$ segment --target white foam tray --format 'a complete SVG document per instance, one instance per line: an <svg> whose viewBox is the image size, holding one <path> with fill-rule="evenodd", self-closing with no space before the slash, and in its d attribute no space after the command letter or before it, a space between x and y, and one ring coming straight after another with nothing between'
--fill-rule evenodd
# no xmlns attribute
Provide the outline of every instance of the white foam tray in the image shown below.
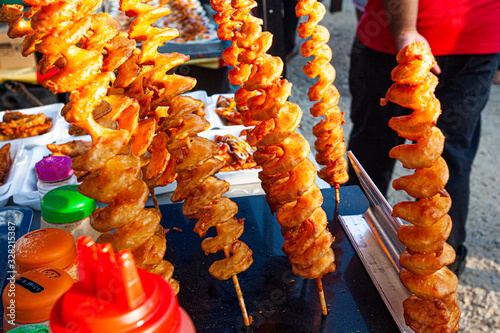
<svg viewBox="0 0 500 333"><path fill-rule="evenodd" d="M258 174L261 170L261 168L254 169L247 169L235 171L220 172L215 175L217 178L229 182L230 185L236 185L256 183L260 183L260 179L258 178ZM230 134L235 136L239 136L242 130L246 129L245 127L240 125L241 126L234 126L226 127L222 129L215 130L210 130L197 134L201 137L207 138L213 141L216 135L222 135ZM155 188L155 193L156 195L175 191L177 184L175 180L174 182L163 187L159 187Z"/></svg>
<svg viewBox="0 0 500 333"><path fill-rule="evenodd" d="M226 93L228 94L217 94L210 96L208 101L207 104L207 114L210 114L212 120L211 122L212 128L219 129L221 129L227 127L240 126L238 125L234 125L228 126L227 124L227 120L220 117L215 111L216 107L217 108L216 104L219 96L223 96L229 98L234 98L234 94L230 93Z"/></svg>
<svg viewBox="0 0 500 333"><path fill-rule="evenodd" d="M4 181L4 185L0 186L0 207L5 206L11 196L18 190L18 186L23 175L25 164L23 160L28 152L24 150L24 143L21 141L12 141L10 151L12 162L9 172L6 177ZM0 148L6 144L5 142L0 143Z"/></svg>
<svg viewBox="0 0 500 333"><path fill-rule="evenodd" d="M60 138L60 137L67 125L67 123L63 117L61 116L60 112L64 104L58 103L44 106L31 108L16 110L11 111L18 111L24 114L28 114L32 115L35 114L44 113L48 117L52 118L52 125L50 129L47 133L36 136L0 142L0 144L11 142L21 142L24 144L24 148L27 149L40 145L44 145L52 142ZM1 111L0 114L0 119L4 119L3 118L5 111Z"/></svg>

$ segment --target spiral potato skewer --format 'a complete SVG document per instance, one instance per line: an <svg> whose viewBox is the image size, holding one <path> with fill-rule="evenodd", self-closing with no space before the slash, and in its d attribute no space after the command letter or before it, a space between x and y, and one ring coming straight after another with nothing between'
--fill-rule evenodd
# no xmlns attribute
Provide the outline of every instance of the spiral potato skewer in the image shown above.
<svg viewBox="0 0 500 333"><path fill-rule="evenodd" d="M215 23L219 24L217 31L218 36L220 40L228 41L232 41L232 45L222 52L223 59L226 64L233 67L228 73L229 82L233 85L242 86L247 80L252 68L249 57L255 57L259 50L255 50L255 52L246 52L240 62L239 57L245 50L237 46L237 34L243 23L248 21L254 22L258 24L262 24L262 20L251 15L250 11L258 5L254 0L237 1L225 0L221 1L215 0L211 0L211 7L217 13L213 16ZM243 89L239 89L235 94L235 99L242 121L245 126L254 126L258 122L252 119L246 103L248 98L256 94L250 93ZM260 49L271 46L272 36L269 32L261 35L261 42L255 45Z"/></svg>
<svg viewBox="0 0 500 333"><path fill-rule="evenodd" d="M339 94L333 83L336 75L334 67L330 64L332 57L332 50L327 44L330 38L328 29L318 24L323 18L326 12L325 6L315 0L299 0L296 6L296 13L297 17L309 16L307 21L300 24L298 30L299 37L306 39L312 37L301 45L301 53L303 57L315 56L313 60L302 68L307 77L312 78L318 77L318 81L309 89L308 96L310 100L316 102L309 112L315 117L325 116L320 122L313 127L313 133L317 138L315 144L316 152L316 160L319 164L324 166L318 173L319 177L328 182L331 186L335 186L338 200L338 193L339 185L348 181L347 162L344 156L346 151L344 133L341 125L345 124L344 113L338 108Z"/></svg>
<svg viewBox="0 0 500 333"><path fill-rule="evenodd" d="M262 32L260 23L253 20L245 20L237 30L233 30L236 42L238 61L250 67L251 71L241 88L235 95L246 101L252 119L261 122L246 136L249 143L256 146L257 150L254 154L254 159L263 169L259 174L269 205L281 226L285 241L282 249L291 262L293 273L303 278L316 279L322 299L323 313L327 314L321 282L322 276L335 270L334 254L331 248L333 237L326 227L327 223L326 213L321 207L323 200L322 194L315 183L316 169L314 165L307 157L309 153L309 144L296 130L300 123L302 112L297 105L287 101L291 91L291 85L288 81L280 78L284 64L279 57L273 57L266 53L271 46L272 36L269 32ZM234 0L230 2L233 8L252 5L256 1ZM212 0L212 7L216 10L225 3L227 8L228 1L220 1Z"/></svg>
<svg viewBox="0 0 500 333"><path fill-rule="evenodd" d="M223 167L223 162L214 157L218 149L218 145L212 141L198 136L198 133L208 129L209 125L208 121L192 113L199 108L199 101L183 96L178 96L163 104L172 110L161 126L168 134L167 148L173 157L175 174L177 173L177 186L171 199L174 203L184 200L183 213L188 218L198 220L193 230L204 238L209 228L216 227L217 236L207 238L202 241L202 248L206 254L213 253L223 250L226 258L213 263L209 270L210 274L220 280L232 279L235 286L246 326L250 325L251 321L247 314L245 304L236 274L243 272L253 263L252 252L245 243L237 239L242 235L244 228L244 221L234 217L238 211L237 204L222 195L229 190L229 183L218 179L214 175Z"/></svg>
<svg viewBox="0 0 500 333"><path fill-rule="evenodd" d="M155 122L150 120L139 120L139 105L137 101L124 95L108 95L109 87L115 80L114 71L129 60L135 48L135 42L122 33L118 21L107 14L91 14L101 3L88 2L55 2L38 7L31 20L32 31L27 32L28 36L42 36L35 41L36 49L44 54L38 70L43 73L56 66L62 68L57 74L43 84L54 92L71 91L70 102L63 108L62 113L68 122L85 130L92 138L92 146L87 153L74 159L73 166L75 170L89 171L93 173L78 187L81 193L108 204L105 208L98 209L91 216L92 226L103 233L99 242L113 242L115 249L127 248L133 251L138 265L162 276L178 291L178 283L172 278L173 266L163 259L166 248L166 243L160 223L161 216L156 210L143 208L150 192L141 175L141 168L144 164L140 157L153 140ZM92 118L92 110L105 100L113 108L109 115L108 128L102 126ZM27 44L27 52L32 47Z"/></svg>
<svg viewBox="0 0 500 333"><path fill-rule="evenodd" d="M147 64L153 62L158 69L148 70L147 66L140 67L144 74L144 79L138 78L133 82L130 89L137 95L143 114L152 114L145 106L166 108L168 112L163 119L160 130L166 133L166 146L171 157L173 172L177 174L177 187L171 199L174 203L185 200L182 213L191 219L198 219L194 230L203 238L209 228L216 227L218 236L205 239L202 243L202 249L207 253L215 253L221 250L225 251L226 259L217 261L211 265L209 272L215 277L222 280L232 278L236 288L246 324L250 324L236 274L246 271L253 261L252 252L245 243L238 240L243 232L243 220L234 218L239 208L234 202L222 195L230 188L228 183L212 177L223 165L214 157L219 146L207 139L199 137L198 133L208 129L209 122L193 113L202 107L201 102L189 97L177 95L193 87L195 83L194 79L170 75L168 81L162 77L172 64L185 61L182 55L173 54L150 57L151 49L155 50L157 45L149 45L145 50L143 42L143 48L137 62ZM149 15L145 20L139 16L131 24L131 35L141 36L148 33L137 21L155 22L157 15ZM159 97L150 99L140 87L142 81L146 87L155 86ZM135 17L138 13L133 9L129 9L126 1L121 2L127 15ZM160 36L170 37L167 32ZM146 5L140 5L145 8L151 8ZM139 85L134 89L134 82Z"/></svg>
<svg viewBox="0 0 500 333"><path fill-rule="evenodd" d="M245 305L236 274L246 270L253 263L252 252L245 243L238 240L243 231L243 220L236 219L237 206L233 201L221 196L229 189L229 184L211 176L221 168L219 161L213 157L219 147L211 141L197 136L198 133L208 129L209 124L205 119L193 113L202 107L202 103L192 98L178 95L194 87L195 79L172 75L164 76L169 69L187 60L184 55L174 54L151 56L152 50L156 50L158 44L149 43L145 48L144 42L141 52L137 57L138 64L142 64L139 77L134 80L126 91L136 97L141 105L141 114L158 116L158 109L163 117L159 130L165 134L165 142L160 145L168 150L166 172L169 176L168 181L173 180L176 173L178 185L172 198L174 202L185 200L183 212L188 218L198 219L195 230L203 238L210 227L216 227L218 235L213 238L207 238L202 243L203 250L208 254L224 250L227 259L217 261L211 265L209 272L218 279L233 278L246 324L250 323L246 313ZM161 12L155 13L158 9L145 5L139 5L144 9L137 11L124 0L121 5L128 16L138 16L131 24L131 36L142 39L148 35L147 29L158 29L149 26ZM169 39L173 29L160 35L161 38ZM164 181L152 182L152 186L163 185ZM153 63L156 67L149 69L148 63ZM140 17L141 11L146 13L144 18ZM140 22L149 22L145 28ZM153 90L152 96L144 91ZM161 111L163 107L167 113ZM159 44L163 42L160 38Z"/></svg>
<svg viewBox="0 0 500 333"><path fill-rule="evenodd" d="M416 332L458 332L460 312L456 293L458 282L457 278L446 266L455 261L455 251L446 242L451 230L452 223L448 212L451 206L451 200L444 188L449 176L447 164L441 156L445 137L435 125L441 111L439 102L433 94L438 80L430 71L433 65L433 57L424 43L414 43L400 50L397 56L398 66L391 72L394 83L380 103L384 105L389 101L414 110L411 115L391 118L389 126L401 136L409 140L416 140L415 144L405 144L397 146L390 151L390 157L400 160L405 168L416 169L414 174L403 176L393 181L393 189L403 190L418 200L398 203L394 206L393 215L403 219L412 224L402 226L398 231L398 238L408 248L400 257L400 264L403 268L400 272L401 283L413 294L403 302L406 324Z"/></svg>

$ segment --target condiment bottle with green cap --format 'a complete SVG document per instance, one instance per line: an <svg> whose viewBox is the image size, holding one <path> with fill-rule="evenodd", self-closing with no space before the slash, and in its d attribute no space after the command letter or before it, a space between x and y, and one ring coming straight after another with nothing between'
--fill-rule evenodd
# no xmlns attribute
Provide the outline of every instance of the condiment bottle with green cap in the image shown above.
<svg viewBox="0 0 500 333"><path fill-rule="evenodd" d="M44 195L53 189L61 186L75 184L77 183L77 179L71 166L71 158L64 156L50 156L41 160L35 164L35 169L38 181L37 182L37 187L39 194L41 200Z"/></svg>
<svg viewBox="0 0 500 333"><path fill-rule="evenodd" d="M66 185L54 189L48 192L41 200L41 220L40 224L41 228L58 228L63 229L71 233L76 241L78 237L87 235L96 240L101 233L92 228L90 224L90 215L96 208L95 200L87 197L78 192L77 185Z"/></svg>

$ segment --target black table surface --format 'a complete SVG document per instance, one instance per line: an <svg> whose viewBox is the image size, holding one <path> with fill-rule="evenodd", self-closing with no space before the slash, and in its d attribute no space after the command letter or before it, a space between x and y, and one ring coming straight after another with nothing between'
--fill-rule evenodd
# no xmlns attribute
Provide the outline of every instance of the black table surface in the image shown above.
<svg viewBox="0 0 500 333"><path fill-rule="evenodd" d="M315 280L302 279L293 275L289 261L281 250L283 240L279 225L270 210L263 195L231 198L238 204L239 211L236 217L245 219L245 231L240 239L249 245L253 252L254 262L248 270L238 275L248 313L254 319L250 327L245 327L232 280L220 281L212 277L207 271L212 262L224 257L223 251L206 256L201 249L201 238L192 231L196 222L182 216L182 204L168 204L159 206L163 216L162 225L171 230L166 236L168 249L164 257L175 266L174 277L180 281L179 303L191 317L198 332L361 332L400 332L338 221L334 221L335 195L333 189L323 189L324 201L323 207L329 218L329 229L335 237L333 248L336 258L337 270L322 277L325 296L329 311L328 316L323 316ZM353 215L365 213L369 205L361 190L355 186L341 187L341 201L338 212L342 215ZM211 229L207 236L213 236L215 231ZM182 232L172 230L178 227Z"/></svg>

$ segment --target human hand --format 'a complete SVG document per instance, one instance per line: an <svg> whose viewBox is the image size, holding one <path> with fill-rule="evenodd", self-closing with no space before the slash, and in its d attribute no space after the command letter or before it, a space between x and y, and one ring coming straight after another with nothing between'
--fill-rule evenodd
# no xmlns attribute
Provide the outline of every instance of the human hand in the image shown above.
<svg viewBox="0 0 500 333"><path fill-rule="evenodd" d="M429 44L425 37L418 33L415 29L414 31L410 31L398 33L395 38L396 50L398 52L404 47L414 42L423 42L430 48ZM441 74L441 70L435 59L433 55L432 55L434 62L434 66L430 71L437 75Z"/></svg>

